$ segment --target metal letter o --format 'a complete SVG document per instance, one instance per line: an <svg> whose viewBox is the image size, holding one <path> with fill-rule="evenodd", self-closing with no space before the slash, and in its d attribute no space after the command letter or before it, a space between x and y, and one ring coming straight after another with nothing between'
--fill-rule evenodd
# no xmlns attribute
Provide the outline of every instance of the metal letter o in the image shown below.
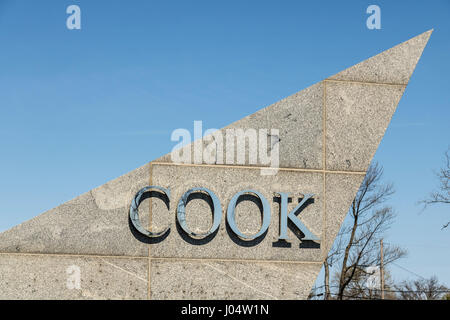
<svg viewBox="0 0 450 320"><path fill-rule="evenodd" d="M221 221L222 215L221 205L219 200L215 194L211 190L204 188L192 188L183 194L178 204L177 211L177 219L181 227L188 235L197 239L206 237L212 234L217 230L219 226ZM188 200L189 195L198 192L203 192L207 194L211 199L213 203L213 222L210 230L204 233L196 233L191 231L188 227L186 221L186 207Z"/></svg>
<svg viewBox="0 0 450 320"><path fill-rule="evenodd" d="M143 194L154 189L158 190L164 193L168 198L170 203L170 190L162 187L156 186L148 186L143 188L137 193L132 201L130 208L129 216L132 223L135 228L142 234L152 238L159 237L166 233L170 229L167 227L164 231L160 232L152 232L146 229L142 226L140 222L138 209L141 202L142 202L142 198Z"/></svg>
<svg viewBox="0 0 450 320"><path fill-rule="evenodd" d="M267 230L270 224L271 216L271 212L269 203L263 195L257 191L253 190L245 190L237 193L233 196L229 204L227 212L227 220L230 227L235 234L241 238L247 240L252 240L257 238L264 234ZM235 208L237 204L237 200L243 195L248 193L251 193L257 196L261 202L263 210L262 214L263 216L261 229L254 235L246 235L240 232L240 231L237 227L235 220Z"/></svg>

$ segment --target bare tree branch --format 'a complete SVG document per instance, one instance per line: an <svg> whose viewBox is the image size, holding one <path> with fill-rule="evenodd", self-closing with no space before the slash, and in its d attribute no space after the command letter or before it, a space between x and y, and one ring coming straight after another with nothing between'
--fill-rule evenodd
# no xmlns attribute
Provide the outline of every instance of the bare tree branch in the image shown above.
<svg viewBox="0 0 450 320"><path fill-rule="evenodd" d="M422 279L409 282L404 281L399 285L395 287L399 292L399 298L406 300L440 300L449 293L449 289L445 286L439 283L436 277L432 277L429 279Z"/></svg>
<svg viewBox="0 0 450 320"><path fill-rule="evenodd" d="M423 211L430 205L439 204L450 204L450 145L448 149L445 153L445 164L436 175L438 177L439 183L438 189L430 193L428 197L418 202L423 205ZM441 228L443 229L449 226L450 221Z"/></svg>
<svg viewBox="0 0 450 320"><path fill-rule="evenodd" d="M379 241L393 222L395 214L392 208L384 205L394 192L392 184L382 182L383 168L377 164L373 164L369 168L363 181L349 209L350 222L342 227L334 244L324 264L325 270L325 277L324 281L325 293L324 299L330 299L332 295L330 281L330 268L338 262L338 271L335 276L337 289L336 298L340 299L352 297L356 298L365 296L367 292L366 288L355 290L363 285L361 281L369 276L365 270L365 266L376 266L380 264ZM404 256L406 252L395 246L387 246L383 256L384 262L388 264Z"/></svg>

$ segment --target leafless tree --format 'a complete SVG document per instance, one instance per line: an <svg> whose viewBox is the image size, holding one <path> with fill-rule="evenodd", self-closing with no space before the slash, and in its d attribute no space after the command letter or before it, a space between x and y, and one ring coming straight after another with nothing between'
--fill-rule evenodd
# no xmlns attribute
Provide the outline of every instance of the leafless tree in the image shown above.
<svg viewBox="0 0 450 320"><path fill-rule="evenodd" d="M355 289L360 281L367 275L366 267L380 265L379 241L395 219L395 214L391 207L384 205L394 192L393 185L382 182L383 168L376 164L370 166L353 202L349 210L350 222L342 228L333 247L324 263L325 273L325 290L324 299L330 299L331 295L330 284L330 268L333 264L338 265L335 279L337 290L336 299L355 298ZM406 252L395 245L385 245L383 258L385 266L404 256ZM359 290L359 295L363 291Z"/></svg>
<svg viewBox="0 0 450 320"><path fill-rule="evenodd" d="M337 286L333 283L331 283L330 275L330 271L334 264L339 262L342 257L343 249L344 245L343 240L344 242L344 236L348 233L347 228L341 228L341 230L338 234L334 243L333 248L329 252L324 262L324 282L323 289L324 287L323 299L328 300L332 299L331 288Z"/></svg>
<svg viewBox="0 0 450 320"><path fill-rule="evenodd" d="M318 289L315 285L310 292L307 298L307 300L316 300L321 299L321 298L323 295L324 294L320 292L319 287Z"/></svg>
<svg viewBox="0 0 450 320"><path fill-rule="evenodd" d="M445 165L436 174L439 180L439 186L437 190L430 193L429 197L419 202L424 205L424 210L427 206L440 203L441 204L450 204L450 146L445 153ZM450 225L450 220L441 228L443 229Z"/></svg>
<svg viewBox="0 0 450 320"><path fill-rule="evenodd" d="M367 285L370 275L366 271L362 269L358 269L353 279L348 286L345 291L345 299L357 299L366 300L381 299L381 291L379 286L374 287ZM389 273L385 269L384 276L384 291L385 289L384 299L390 300L394 300L397 298L395 292L391 289L395 288L394 283Z"/></svg>
<svg viewBox="0 0 450 320"><path fill-rule="evenodd" d="M402 282L400 285L396 286L397 292L398 290L399 299L406 300L440 300L446 298L450 292L447 287L439 283L436 277L432 277L429 279L422 279L408 282L406 281Z"/></svg>

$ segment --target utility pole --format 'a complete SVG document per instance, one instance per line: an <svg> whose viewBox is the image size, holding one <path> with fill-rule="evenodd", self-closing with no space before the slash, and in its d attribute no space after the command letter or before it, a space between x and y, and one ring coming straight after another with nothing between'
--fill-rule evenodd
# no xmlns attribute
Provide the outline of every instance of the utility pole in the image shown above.
<svg viewBox="0 0 450 320"><path fill-rule="evenodd" d="M380 280L381 290L381 298L383 301L384 297L384 274L383 257L383 239L381 239L380 242L380 274L381 282Z"/></svg>

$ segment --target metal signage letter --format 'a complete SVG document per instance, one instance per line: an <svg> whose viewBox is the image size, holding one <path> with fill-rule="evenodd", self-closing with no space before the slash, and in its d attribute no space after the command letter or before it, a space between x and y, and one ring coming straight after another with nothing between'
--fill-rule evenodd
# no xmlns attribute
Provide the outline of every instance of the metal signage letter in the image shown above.
<svg viewBox="0 0 450 320"><path fill-rule="evenodd" d="M267 230L270 224L271 216L270 206L268 202L264 196L257 191L251 190L245 190L235 194L232 198L229 204L227 212L227 220L230 227L235 234L241 238L247 240L252 240L257 238L264 234ZM237 227L235 220L235 208L237 204L237 200L243 195L249 193L251 193L257 196L261 202L263 209L262 216L263 214L262 225L260 231L254 235L246 235L240 232L240 231Z"/></svg>
<svg viewBox="0 0 450 320"><path fill-rule="evenodd" d="M218 228L222 217L222 213L220 201L214 193L208 189L204 188L192 188L183 194L178 204L177 211L177 219L182 229L189 235L195 238L203 238L215 232ZM189 195L197 192L203 192L207 194L211 199L213 203L213 223L209 231L202 233L195 233L189 230L186 221L186 207L188 200Z"/></svg>
<svg viewBox="0 0 450 320"><path fill-rule="evenodd" d="M288 219L306 236L301 240L319 240L319 238L314 235L300 220L295 214L305 203L305 202L315 195L313 194L305 194L301 202L288 214L288 208L287 210L289 193L277 192L281 196L280 207L281 205L280 220L280 235L279 240L289 240L287 233L287 229Z"/></svg>
<svg viewBox="0 0 450 320"><path fill-rule="evenodd" d="M132 201L130 208L129 216L132 223L135 228L142 234L152 238L159 237L166 233L170 229L168 226L163 232L152 232L146 229L142 226L140 222L138 209L141 202L142 202L142 198L143 194L154 189L158 190L165 194L170 201L170 190L159 186L148 186L143 188L137 193Z"/></svg>

